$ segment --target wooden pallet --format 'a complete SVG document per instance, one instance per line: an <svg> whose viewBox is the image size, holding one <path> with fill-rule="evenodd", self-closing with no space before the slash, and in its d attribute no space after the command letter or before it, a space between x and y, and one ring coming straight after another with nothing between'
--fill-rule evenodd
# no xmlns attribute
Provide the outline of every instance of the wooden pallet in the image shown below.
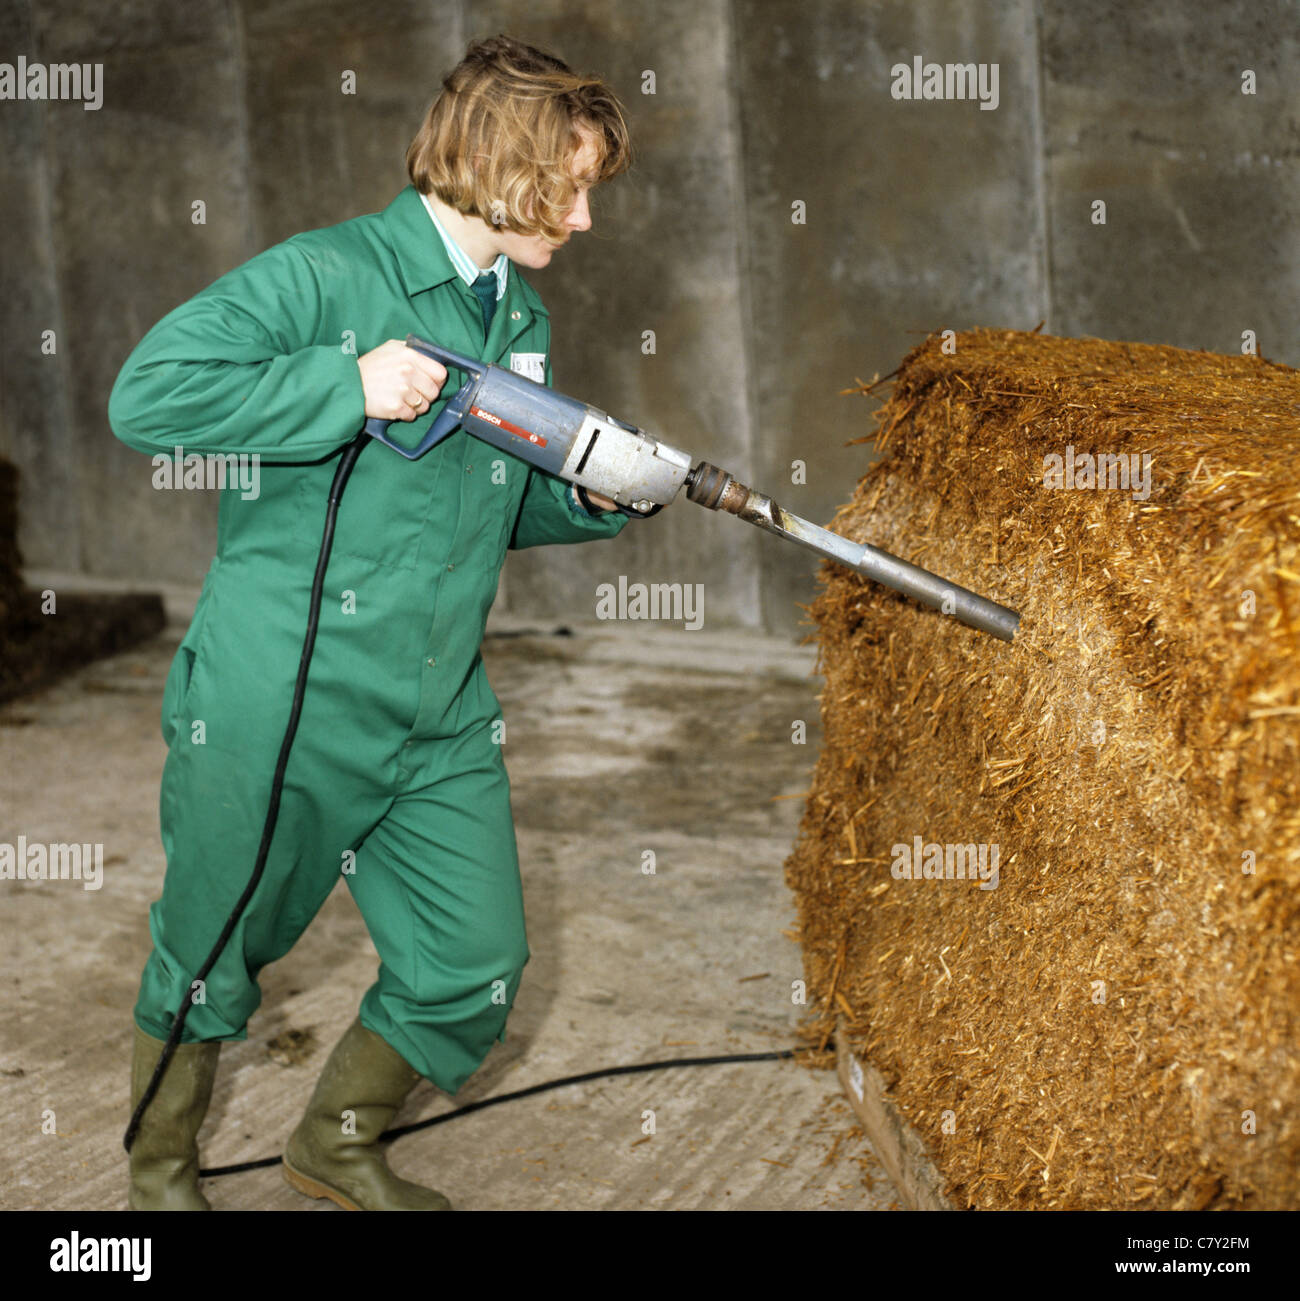
<svg viewBox="0 0 1300 1301"><path fill-rule="evenodd" d="M922 1139L900 1114L889 1098L886 1082L873 1066L856 1058L849 1049L841 1018L834 1035L837 1060L837 1072L849 1103L862 1125L868 1139L895 1186L902 1204L912 1210L956 1210L944 1192L944 1179L930 1158Z"/></svg>

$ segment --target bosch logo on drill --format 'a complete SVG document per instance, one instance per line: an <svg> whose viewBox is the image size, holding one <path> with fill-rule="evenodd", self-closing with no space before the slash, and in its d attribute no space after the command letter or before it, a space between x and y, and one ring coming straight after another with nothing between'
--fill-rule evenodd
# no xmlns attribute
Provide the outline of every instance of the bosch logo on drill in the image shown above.
<svg viewBox="0 0 1300 1301"><path fill-rule="evenodd" d="M490 412L486 411L479 407L475 406L470 408L470 415L488 422L502 429L539 447L546 447L547 439L540 435L517 426Z"/></svg>

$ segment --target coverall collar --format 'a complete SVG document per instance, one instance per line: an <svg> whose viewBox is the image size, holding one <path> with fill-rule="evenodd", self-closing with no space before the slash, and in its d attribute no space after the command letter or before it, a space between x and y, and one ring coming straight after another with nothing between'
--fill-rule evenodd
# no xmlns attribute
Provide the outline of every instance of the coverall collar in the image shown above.
<svg viewBox="0 0 1300 1301"><path fill-rule="evenodd" d="M421 194L421 199L451 261L463 281L471 288L481 277L481 270L455 240L440 219L428 194ZM495 279L495 301L499 302L506 292L510 265L509 259L503 253L498 255L488 270Z"/></svg>
<svg viewBox="0 0 1300 1301"><path fill-rule="evenodd" d="M431 228L428 213L418 192L413 185L407 185L384 210L383 218L398 261L405 290L412 297L428 289L459 278L442 243ZM529 326L535 316L549 316L547 310L535 293L526 290L516 268L512 263L505 295L499 304L498 316L504 316L510 336L515 336Z"/></svg>
<svg viewBox="0 0 1300 1301"><path fill-rule="evenodd" d="M405 290L411 296L457 278L457 274L440 240L431 237L429 218L415 186L407 185L384 210L383 217L400 269Z"/></svg>

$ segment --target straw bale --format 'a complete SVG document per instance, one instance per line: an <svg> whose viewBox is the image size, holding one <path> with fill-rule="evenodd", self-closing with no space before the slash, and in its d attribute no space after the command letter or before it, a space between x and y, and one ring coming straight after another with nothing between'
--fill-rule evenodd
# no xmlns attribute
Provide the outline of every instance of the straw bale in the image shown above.
<svg viewBox="0 0 1300 1301"><path fill-rule="evenodd" d="M1300 889L1300 372L1264 360L1133 344L984 330L958 334L951 356L934 335L907 355L869 440L883 452L831 524L1021 611L1021 633L1007 646L826 562L811 613L819 645L825 741L786 876L797 897L815 1041L843 1016L855 1051L882 1071L903 1114L925 1138L957 1204L972 1207L1294 1207L1300 1204L1300 1066L1296 1052L1300 981L1294 943ZM999 882L895 878L896 846L923 843L999 846ZM1082 454L1149 457L1147 486L1048 488L1045 471L1069 449Z"/></svg>

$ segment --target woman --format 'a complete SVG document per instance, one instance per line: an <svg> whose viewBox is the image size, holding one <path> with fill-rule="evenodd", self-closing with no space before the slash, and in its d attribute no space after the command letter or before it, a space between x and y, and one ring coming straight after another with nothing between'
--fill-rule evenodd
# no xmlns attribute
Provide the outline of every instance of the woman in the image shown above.
<svg viewBox="0 0 1300 1301"><path fill-rule="evenodd" d="M443 367L398 341L411 333L550 382L548 311L515 267L542 267L572 234L591 228L587 189L624 171L631 160L623 110L607 86L522 43L500 37L475 43L449 76L406 155L411 184L382 212L291 238L231 272L157 323L130 356L110 395L109 420L118 438L140 450L258 457L258 493L223 492L217 554L164 689L163 733L169 747L159 803L168 874L149 916L153 941L134 1014L133 1108L141 1101L179 1007L191 1001L181 1041L130 1147L131 1207L210 1209L198 1186L197 1134L211 1093L220 1042L245 1039L262 967L289 951L343 872L382 960L377 979L329 1060L285 1153L285 1176L296 1189L352 1209L447 1209L447 1198L389 1171L375 1142L421 1075L453 1094L501 1038L528 954L506 769L494 733L500 710L478 651L507 549L614 536L627 521L602 497L589 512L564 484L458 431L416 462L368 443L356 463L340 510L323 589L319 631L264 875L206 981L193 981L251 875L291 701L328 492L341 454L368 417L409 422L403 439L413 446L442 408Z"/></svg>

